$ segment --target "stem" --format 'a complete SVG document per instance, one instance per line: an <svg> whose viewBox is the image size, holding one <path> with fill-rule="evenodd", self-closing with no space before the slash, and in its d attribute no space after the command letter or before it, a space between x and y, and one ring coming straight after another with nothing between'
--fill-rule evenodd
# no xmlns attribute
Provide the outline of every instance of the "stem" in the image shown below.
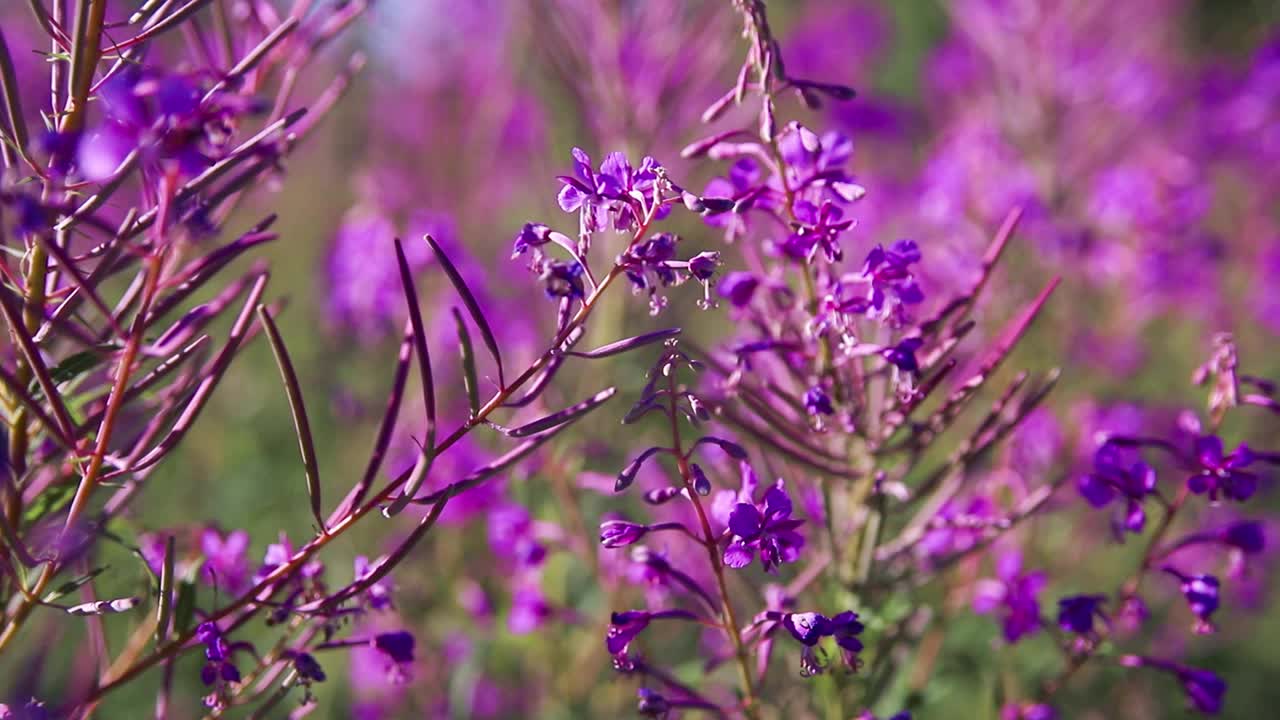
<svg viewBox="0 0 1280 720"><path fill-rule="evenodd" d="M677 395L675 382L676 370L672 368L668 378L670 405L669 416L672 436L672 450L677 459L680 476L698 517L704 537L701 542L707 550L709 561L716 579L721 604L723 629L730 638L734 648L744 693L744 711L748 717L755 717L755 693L746 650L741 637L740 626L735 616L717 540L693 483L688 458L683 449L679 428L679 413L677 407Z"/></svg>
<svg viewBox="0 0 1280 720"><path fill-rule="evenodd" d="M117 364L116 375L99 429L95 448L72 501L62 531L65 536L73 527L86 508L92 493L99 481L109 442L113 434L135 363L144 338L148 314L158 289L161 270L167 253L162 243L171 198L176 187L176 173L170 172L163 179L159 218L156 229L158 252L147 258L141 303L133 321L129 339ZM45 565L35 586L13 612L0 638L0 653L15 638L40 596L61 569L56 558Z"/></svg>

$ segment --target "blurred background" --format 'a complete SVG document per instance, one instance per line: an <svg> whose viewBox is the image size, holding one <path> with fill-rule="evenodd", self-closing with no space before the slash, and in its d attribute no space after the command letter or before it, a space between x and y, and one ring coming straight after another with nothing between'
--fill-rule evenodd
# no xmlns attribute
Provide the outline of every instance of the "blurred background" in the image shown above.
<svg viewBox="0 0 1280 720"><path fill-rule="evenodd" d="M842 131L854 140L853 168L868 191L846 244L855 259L876 243L911 237L923 248L927 292L937 295L964 284L1007 209L1020 204L1026 213L977 333L992 332L1055 273L1066 280L1013 365L1066 370L1044 419L1051 432L1016 438L1009 452L1041 453L1049 467L1087 464L1090 432L1100 427L1171 426L1178 411L1203 402L1188 378L1209 353L1214 332L1233 332L1249 373L1280 378L1280 36L1280 5L1262 0L975 0L936 1L779 0L768 7L792 74L853 85L860 97L818 113L786 108L813 129ZM739 21L728 0L378 0L345 45L328 50L334 71L356 50L370 59L354 90L290 166L281 190L255 196L235 229L278 211L281 239L260 251L275 267L267 294L289 302L280 322L306 391L329 497L339 497L361 473L384 404L402 319L389 238L433 234L450 251L497 324L510 366L521 367L543 350L553 324L553 308L509 248L523 222L543 222L572 235L577 219L556 207L557 175L569 172L571 147L657 157L685 187L701 188L725 167L680 159L680 147L707 134L697 116L731 84L744 52ZM396 574L395 612L370 623L411 628L420 648L411 683L395 684L357 655L322 657L330 680L316 687L321 718L512 717L585 718L629 716L635 688L612 673L602 640L609 610L633 606L644 594L625 578L590 566L598 523L619 502L582 486L591 473L613 474L642 442L614 421L643 383L645 353L606 366L623 399L514 473L447 511L444 526ZM142 537L160 528L247 530L251 565L282 532L298 543L312 531L288 408L269 349L259 341L242 354L185 447L156 473L126 532ZM1048 672L1060 659L1048 642L992 651L996 627L940 588L941 602L957 609L916 717L996 718L999 684ZM1227 718L1269 717L1280 702L1280 618L1266 562L1224 604L1223 633L1198 639L1189 657L1229 678ZM1055 592L1110 587L1132 561L1134 548L1110 543L1103 518L1068 508L1080 502L1068 488L1060 512L1037 522L1034 562L1053 571ZM1164 679L1107 671L1082 673L1061 697L1065 718L1162 718L1188 715L1182 695ZM602 308L591 341L677 324L704 346L733 334L724 310L650 318L644 302L617 292ZM439 368L453 362L451 292L421 246L412 243ZM335 584L347 581L354 556L383 553L417 518L372 522L338 541L324 559ZM499 525L525 512L550 553L539 575L511 580ZM493 454L482 438L436 466L430 484L444 485ZM820 717L830 678L788 682L796 717ZM723 249L728 270L737 266L718 229L682 219L675 224L693 250ZM112 698L101 717L145 717L152 688L145 682ZM180 717L199 717L198 657L178 663ZM0 665L7 675L38 671L55 687L74 643L66 642L37 668ZM575 400L605 381L585 371L560 377L554 397ZM1275 440L1276 423L1227 428L1234 439ZM388 472L411 464L415 447L401 431ZM124 587L142 570L123 550L112 564ZM449 418L466 415L462 389L447 387ZM1270 478L1252 512L1280 509ZM15 0L3 22L30 22Z"/></svg>

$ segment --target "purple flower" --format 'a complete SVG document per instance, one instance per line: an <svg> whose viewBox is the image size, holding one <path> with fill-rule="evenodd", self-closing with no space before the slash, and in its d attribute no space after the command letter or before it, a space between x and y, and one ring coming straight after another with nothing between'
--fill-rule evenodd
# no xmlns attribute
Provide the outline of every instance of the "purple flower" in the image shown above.
<svg viewBox="0 0 1280 720"><path fill-rule="evenodd" d="M534 532L534 524L527 511L518 505L510 504L490 512L488 526L488 537L491 548L495 555L514 561L519 568L530 569L540 566L546 557L546 549L537 539Z"/></svg>
<svg viewBox="0 0 1280 720"><path fill-rule="evenodd" d="M671 706L664 696L655 691L642 687L637 690L637 711L642 715L652 717L666 717L671 710Z"/></svg>
<svg viewBox="0 0 1280 720"><path fill-rule="evenodd" d="M1231 524L1221 531L1221 537L1223 542L1246 554L1256 554L1261 552L1265 549L1266 539L1261 523L1250 521L1239 521Z"/></svg>
<svg viewBox="0 0 1280 720"><path fill-rule="evenodd" d="M600 542L606 548L617 548L627 546L635 543L642 539L648 532L647 526L622 520L609 520L600 525Z"/></svg>
<svg viewBox="0 0 1280 720"><path fill-rule="evenodd" d="M147 162L173 163L183 175L191 176L203 171L223 149L231 135L228 124L234 117L256 109L247 98L224 92L208 95L195 76L165 72L157 67L128 66L104 82L98 94L104 109L104 119L79 144L78 162L81 173L88 179L96 181L108 178L128 153L137 148Z"/></svg>
<svg viewBox="0 0 1280 720"><path fill-rule="evenodd" d="M743 568L750 564L754 558L756 549L760 550L761 562L766 572L773 572L780 563L795 562L804 544L804 538L796 530L804 520L791 518L792 503L780 481L765 493L763 505L752 502L739 502L729 514L728 526L733 538L722 554L724 563L732 568Z"/></svg>
<svg viewBox="0 0 1280 720"><path fill-rule="evenodd" d="M1173 674L1182 687L1192 705L1200 712L1207 714L1217 714L1221 712L1227 685L1223 679L1211 671L1187 666L1174 662L1151 657L1128 655L1120 658L1120 664L1129 667L1149 667Z"/></svg>
<svg viewBox="0 0 1280 720"><path fill-rule="evenodd" d="M558 178L564 186L558 196L558 203L564 212L579 212L583 232L593 232L605 229L609 224L608 219L612 216L614 230L623 231L632 229L637 221L637 210L642 203L650 200L662 166L651 157L644 157L639 168L633 168L623 153L611 152L600 165L599 171L592 170L590 157L580 147L572 150L574 161L574 176L562 176ZM661 209L657 214L661 217L664 213Z"/></svg>
<svg viewBox="0 0 1280 720"><path fill-rule="evenodd" d="M865 628L859 619L858 614L852 611L843 611L830 619L831 633L841 650L844 662L852 669L856 670L860 664L858 655L864 647L862 641L857 636L861 634Z"/></svg>
<svg viewBox="0 0 1280 720"><path fill-rule="evenodd" d="M1201 712L1208 714L1217 714L1221 712L1223 704L1223 699L1227 689L1227 685L1225 681L1213 672L1197 668L1183 667L1177 671L1176 676L1194 707Z"/></svg>
<svg viewBox="0 0 1280 720"><path fill-rule="evenodd" d="M720 296L728 300L735 308L742 308L748 306L760 283L759 279L751 273L742 271L736 271L727 274L718 284L717 291Z"/></svg>
<svg viewBox="0 0 1280 720"><path fill-rule="evenodd" d="M1195 494L1208 494L1211 501L1216 502L1221 494L1240 503L1250 498L1257 489L1258 479L1256 475L1242 470L1253 463L1254 457L1247 445L1242 444L1233 452L1225 456L1222 441L1216 436L1209 435L1198 438L1195 444L1195 456L1201 470L1188 479L1188 488Z"/></svg>
<svg viewBox="0 0 1280 720"><path fill-rule="evenodd" d="M822 638L831 634L833 630L831 621L822 614L814 612L806 612L804 613L783 613L781 619L782 626L799 642L808 647L814 647Z"/></svg>
<svg viewBox="0 0 1280 720"><path fill-rule="evenodd" d="M629 644L649 625L652 615L646 611L633 610L635 611L616 612L612 613L609 627L606 634L606 648L611 655L619 655L625 653Z"/></svg>
<svg viewBox="0 0 1280 720"><path fill-rule="evenodd" d="M397 631L377 634L371 642L372 647L379 651L396 666L408 665L414 662L415 639L412 634L406 631Z"/></svg>
<svg viewBox="0 0 1280 720"><path fill-rule="evenodd" d="M201 674L202 683L207 686L212 686L220 682L238 682L241 676L230 657L231 650L217 625L211 622L204 622L197 627L196 634L197 641L205 645L206 664L202 667Z"/></svg>
<svg viewBox="0 0 1280 720"><path fill-rule="evenodd" d="M652 621L664 619L692 620L697 618L692 613L682 610L665 610L653 612L639 610L611 613L611 621L606 633L606 647L609 653L616 657L625 656L629 645Z"/></svg>
<svg viewBox="0 0 1280 720"><path fill-rule="evenodd" d="M893 366L906 373L917 373L920 369L915 353L923 344L923 339L919 337L910 337L904 339L892 346L885 348L882 352L883 357Z"/></svg>
<svg viewBox="0 0 1280 720"><path fill-rule="evenodd" d="M1207 574L1186 575L1171 567L1166 566L1163 570L1179 580L1180 589L1192 612L1197 618L1196 631L1202 633L1212 632L1213 628L1211 617L1220 605L1220 583L1217 577Z"/></svg>
<svg viewBox="0 0 1280 720"><path fill-rule="evenodd" d="M511 604L507 618L507 629L514 634L526 634L534 631L543 626L553 613L553 609L539 587L530 580L526 580L513 592Z"/></svg>
<svg viewBox="0 0 1280 720"><path fill-rule="evenodd" d="M248 533L242 530L233 531L224 537L216 530L208 528L201 533L200 544L205 561L201 574L206 582L232 594L238 594L247 589L250 576L247 555L249 540Z"/></svg>
<svg viewBox="0 0 1280 720"><path fill-rule="evenodd" d="M318 682L324 682L327 678L323 669L311 654L305 652L296 654L293 659L294 668L297 672L300 679L303 683Z"/></svg>
<svg viewBox="0 0 1280 720"><path fill-rule="evenodd" d="M806 391L803 398L803 403L806 410L811 416L826 415L832 415L835 411L830 398L826 391L821 386L813 386Z"/></svg>
<svg viewBox="0 0 1280 720"><path fill-rule="evenodd" d="M325 309L328 320L336 328L352 332L361 340L373 341L395 331L405 312L405 299L393 240L404 230L404 235L420 239L402 245L410 271L419 273L430 263L430 249L420 240L421 234L428 232L446 247L450 245L455 232L452 220L444 214L423 212L410 219L406 227L399 227L378 204L360 203L345 213L334 235L326 261Z"/></svg>
<svg viewBox="0 0 1280 720"><path fill-rule="evenodd" d="M838 241L841 234L853 226L854 220L843 220L843 209L827 199L818 209L806 201L797 202L795 209L798 218L802 224L795 232L788 237L783 246L783 252L789 257L806 263L811 262L816 252L820 249L828 263L834 263L843 259L843 254Z"/></svg>
<svg viewBox="0 0 1280 720"><path fill-rule="evenodd" d="M1095 617L1105 618L1100 606L1107 600L1106 595L1077 595L1061 598L1059 602L1058 624L1065 631L1085 635L1092 633Z"/></svg>
<svg viewBox="0 0 1280 720"><path fill-rule="evenodd" d="M544 287L544 291L548 298L555 300L563 298L581 299L585 297L585 290L582 278L584 273L582 265L575 261L548 261L543 263L539 279Z"/></svg>
<svg viewBox="0 0 1280 720"><path fill-rule="evenodd" d="M898 240L887 250L878 245L867 255L862 272L862 279L870 284L868 298L870 307L886 315L896 305L912 305L922 302L924 297L917 284L910 266L920 261L921 254L915 242L908 240Z"/></svg>
<svg viewBox="0 0 1280 720"><path fill-rule="evenodd" d="M983 614L996 612L1000 614L1005 640L1010 643L1015 643L1024 636L1034 633L1039 629L1041 619L1037 595L1043 590L1046 583L1045 575L1040 572L1021 572L1021 556L1015 552L1003 555L997 562L997 578L980 580L975 584L974 611Z"/></svg>
<svg viewBox="0 0 1280 720"><path fill-rule="evenodd" d="M1144 529L1146 517L1143 502L1146 497L1156 491L1156 474L1153 468L1139 461L1127 466L1123 463L1119 449L1110 444L1103 444L1095 454L1093 471L1077 480L1077 488L1082 496L1095 508L1104 508L1119 496L1126 500L1126 509L1118 526L1129 532L1139 533Z"/></svg>

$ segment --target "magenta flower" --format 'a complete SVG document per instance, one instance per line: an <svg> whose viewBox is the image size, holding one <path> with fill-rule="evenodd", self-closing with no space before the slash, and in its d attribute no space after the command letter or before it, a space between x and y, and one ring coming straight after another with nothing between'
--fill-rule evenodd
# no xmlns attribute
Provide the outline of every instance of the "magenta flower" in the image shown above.
<svg viewBox="0 0 1280 720"><path fill-rule="evenodd" d="M1024 636L1034 633L1040 629L1041 618L1037 596L1045 588L1046 578L1042 572L1021 572L1021 555L1013 551L1004 555L997 561L997 578L979 580L975 585L974 610L980 614L999 613L1006 642L1015 643Z"/></svg>
<svg viewBox="0 0 1280 720"><path fill-rule="evenodd" d="M247 589L250 575L247 553L249 542L248 533L242 530L233 531L224 537L216 529L208 528L201 533L200 541L201 549L205 559L201 574L205 582L215 586L228 593L237 594Z"/></svg>

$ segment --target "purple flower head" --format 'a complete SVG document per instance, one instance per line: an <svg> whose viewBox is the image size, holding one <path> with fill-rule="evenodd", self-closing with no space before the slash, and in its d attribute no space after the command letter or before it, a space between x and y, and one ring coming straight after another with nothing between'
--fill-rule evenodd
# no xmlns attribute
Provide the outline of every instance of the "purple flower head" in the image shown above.
<svg viewBox="0 0 1280 720"><path fill-rule="evenodd" d="M729 301L735 308L743 308L749 305L760 283L759 279L754 274L743 271L736 271L727 274L720 282L717 287L718 294Z"/></svg>
<svg viewBox="0 0 1280 720"><path fill-rule="evenodd" d="M664 696L653 690L641 687L637 691L637 711L642 715L650 717L666 717L671 709L671 705Z"/></svg>
<svg viewBox="0 0 1280 720"><path fill-rule="evenodd" d="M539 567L546 557L546 549L536 538L532 519L524 508L514 504L509 504L491 511L488 523L488 537L491 548L495 555L515 562L518 567L528 569Z"/></svg>
<svg viewBox="0 0 1280 720"><path fill-rule="evenodd" d="M277 543L272 543L267 546L261 566L254 575L253 582L257 584L269 576L279 568L287 564L293 558L294 549L286 534L281 532ZM311 560L304 565L299 575L301 580L309 580L317 578L324 574L324 564L318 560Z"/></svg>
<svg viewBox="0 0 1280 720"><path fill-rule="evenodd" d="M905 306L919 304L924 298L910 267L921 260L921 254L915 242L908 240L898 240L887 250L878 245L867 255L859 280L868 286L864 304L866 313L883 318L896 314L901 315ZM863 309L859 307L851 307L850 311Z"/></svg>
<svg viewBox="0 0 1280 720"><path fill-rule="evenodd" d="M380 652L388 660L392 661L392 667L399 667L413 664L413 647L415 643L413 639L413 634L404 630L397 630L397 632L376 634L370 643L375 650Z"/></svg>
<svg viewBox="0 0 1280 720"><path fill-rule="evenodd" d="M1262 552L1266 545L1266 537L1261 523L1250 521L1240 521L1231 524L1221 531L1221 541L1245 554L1257 554Z"/></svg>
<svg viewBox="0 0 1280 720"><path fill-rule="evenodd" d="M554 611L541 589L533 581L524 581L513 593L507 620L508 630L514 634L526 634L534 631L543 626L552 616Z"/></svg>
<svg viewBox="0 0 1280 720"><path fill-rule="evenodd" d="M405 312L405 298L393 240L399 236L416 238L402 245L410 271L420 273L430 262L430 248L420 240L422 233L429 233L446 247L451 247L456 233L452 219L443 213L425 212L416 215L400 228L378 203L360 203L345 213L334 235L326 261L325 309L328 320L336 328L352 332L362 340L373 341L395 331Z"/></svg>
<svg viewBox="0 0 1280 720"><path fill-rule="evenodd" d="M563 298L581 299L585 297L585 290L583 280L584 269L577 261L547 261L542 264L541 273L539 279L544 287L544 291L548 298L555 300Z"/></svg>
<svg viewBox="0 0 1280 720"><path fill-rule="evenodd" d="M201 674L202 682L207 686L212 686L221 682L238 682L241 676L231 659L231 649L216 624L211 622L205 622L196 627L196 640L205 645L206 664L202 667Z"/></svg>
<svg viewBox="0 0 1280 720"><path fill-rule="evenodd" d="M621 152L610 153L601 164L598 171L592 170L590 157L580 147L572 150L574 161L574 176L562 176L558 178L564 186L558 196L558 203L564 212L579 212L582 232L594 232L608 228L611 216L613 228L619 231L631 230L638 221L638 210L651 201L662 167L653 157L644 157L639 168L634 168ZM668 210L664 207L657 212L657 216L662 217Z"/></svg>
<svg viewBox="0 0 1280 720"><path fill-rule="evenodd" d="M1227 685L1223 679L1211 671L1201 669L1185 667L1180 669L1177 673L1177 677L1192 704L1198 711L1208 714L1217 714L1221 712Z"/></svg>
<svg viewBox="0 0 1280 720"><path fill-rule="evenodd" d="M681 281L681 263L675 260L675 250L679 237L670 233L659 233L648 240L629 250L618 260L625 269L627 276L637 290L654 289L660 286L671 286Z"/></svg>
<svg viewBox="0 0 1280 720"><path fill-rule="evenodd" d="M629 645L649 624L652 618L652 614L646 611L634 610L633 611L617 612L612 613L609 627L606 634L606 648L611 655L619 655L625 653Z"/></svg>
<svg viewBox="0 0 1280 720"><path fill-rule="evenodd" d="M1105 595L1077 595L1061 598L1059 602L1058 624L1065 631L1085 635L1092 633L1095 618L1106 618L1101 608L1107 599Z"/></svg>
<svg viewBox="0 0 1280 720"><path fill-rule="evenodd" d="M1141 533L1145 525L1146 516L1143 505L1145 498L1156 491L1156 475L1154 469L1140 461L1126 466L1123 461L1120 450L1113 445L1104 443L1095 454L1093 471L1079 478L1077 488L1082 496L1095 508L1104 508L1118 497L1123 498L1126 503L1122 518L1116 526L1133 533Z"/></svg>
<svg viewBox="0 0 1280 720"><path fill-rule="evenodd" d="M857 613L850 611L843 611L830 619L831 633L841 650L843 660L848 667L855 670L860 666L858 655L863 649L863 643L859 637L865 628Z"/></svg>
<svg viewBox="0 0 1280 720"><path fill-rule="evenodd" d="M760 551L761 561L766 572L774 572L779 564L795 561L804 545L804 538L796 530L804 520L791 518L792 503L780 481L765 493L763 503L739 502L728 515L728 527L733 537L723 554L723 562L730 567L743 568L750 564L754 558L756 549Z"/></svg>
<svg viewBox="0 0 1280 720"><path fill-rule="evenodd" d="M919 337L910 337L902 340L892 346L885 348L882 352L883 357L893 366L906 373L918 373L920 369L915 354L923 344L923 339Z"/></svg>
<svg viewBox="0 0 1280 720"><path fill-rule="evenodd" d="M813 647L824 637L831 635L833 630L831 621L822 614L814 612L806 612L804 613L783 613L781 619L781 623L796 640L806 646Z"/></svg>
<svg viewBox="0 0 1280 720"><path fill-rule="evenodd" d="M622 520L610 520L602 523L600 527L600 541L603 547L612 549L631 545L641 540L648 532L647 526Z"/></svg>
<svg viewBox="0 0 1280 720"><path fill-rule="evenodd" d="M1217 714L1222 711L1224 698L1227 690L1227 683L1220 677L1211 671L1187 666L1174 662L1151 657L1128 655L1120 657L1120 664L1129 667L1149 667L1173 674L1181 685L1193 707L1201 713L1210 714Z"/></svg>
<svg viewBox="0 0 1280 720"><path fill-rule="evenodd" d="M783 245L783 251L785 255L801 262L810 263L820 249L827 262L834 263L843 260L843 253L839 243L839 236L853 226L855 221L843 219L844 213L840 207L828 199L819 208L806 201L797 202L795 208L797 217L802 224L786 240Z"/></svg>
<svg viewBox="0 0 1280 720"><path fill-rule="evenodd" d="M1040 627L1041 618L1037 597L1047 582L1042 572L1021 572L1021 556L1015 552L1003 555L997 562L997 578L980 580L975 584L974 611L983 614L998 612L1001 618L1004 637L1008 643L1015 643L1021 638L1037 631Z"/></svg>
<svg viewBox="0 0 1280 720"><path fill-rule="evenodd" d="M1199 472L1188 479L1188 488L1195 494L1208 494L1211 501L1217 502L1220 495L1232 500L1242 502L1249 499L1257 489L1258 479L1256 475L1243 469L1253 464L1254 456L1246 444L1242 444L1232 453L1225 455L1221 439L1216 436L1209 435L1198 438L1195 444L1195 454L1199 467Z"/></svg>
<svg viewBox="0 0 1280 720"><path fill-rule="evenodd" d="M748 211L752 209L769 209L777 204L761 184L761 170L757 160L749 155L738 158L731 166L726 177L714 177L705 188L702 197L731 200L734 204L732 212L704 214L704 221L709 225L724 229L727 242L731 242L746 233L748 223Z"/></svg>
<svg viewBox="0 0 1280 720"><path fill-rule="evenodd" d="M323 682L328 678L322 667L310 653L299 653L294 656L293 661L294 667L297 672L300 679L303 683L318 682Z"/></svg>
<svg viewBox="0 0 1280 720"><path fill-rule="evenodd" d="M1217 577L1207 574L1186 575L1171 567L1166 566L1163 570L1179 580L1181 591L1190 609L1197 619L1196 631L1202 633L1212 632L1213 628L1211 617L1220 605L1220 583Z"/></svg>
<svg viewBox="0 0 1280 720"><path fill-rule="evenodd" d="M813 416L824 415L832 415L835 411L828 393L820 386L813 386L806 391L803 397L804 406L807 412Z"/></svg>
<svg viewBox="0 0 1280 720"><path fill-rule="evenodd" d="M220 155L230 134L228 125L233 118L255 109L255 104L246 98L225 92L214 93L206 98L206 89L195 75L167 73L156 67L128 65L123 70L105 81L98 94L105 112L101 123L89 132L79 146L78 163L81 173L88 179L97 181L109 178L128 153L139 149L145 162L171 164L183 175L192 176L204 170Z"/></svg>
<svg viewBox="0 0 1280 720"><path fill-rule="evenodd" d="M543 224L525 223L517 235L513 245L512 259L513 259L531 250L538 253L540 248L551 242L552 229Z"/></svg>
<svg viewBox="0 0 1280 720"><path fill-rule="evenodd" d="M233 531L224 537L216 529L208 528L201 533L200 544L205 561L201 574L205 582L231 594L238 594L247 589L250 576L247 554L249 539L248 533L242 530Z"/></svg>

